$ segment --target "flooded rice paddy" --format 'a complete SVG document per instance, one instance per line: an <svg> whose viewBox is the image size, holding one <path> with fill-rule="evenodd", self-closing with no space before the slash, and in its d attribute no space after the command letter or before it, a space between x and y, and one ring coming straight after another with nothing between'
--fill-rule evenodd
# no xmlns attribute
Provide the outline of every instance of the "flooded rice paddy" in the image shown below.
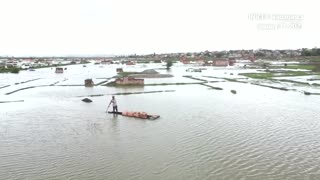
<svg viewBox="0 0 320 180"><path fill-rule="evenodd" d="M34 71L22 71L18 74L0 74L0 102L18 101L20 102L0 103L0 179L176 179L197 179L201 180L212 179L320 179L320 133L319 110L320 96L316 95L306 96L303 91L319 93L320 88L316 86L273 80L259 80L247 78L237 74L245 72L256 72L252 69L207 67L202 73L186 72L187 66L174 66L171 71L161 70L157 71L174 75L174 78L145 79L145 84L154 84L171 83L171 85L132 87L115 87L97 86L90 88L83 87L84 79L91 77L96 84L116 75L115 68L121 65L107 65L100 67L89 63L85 68L80 65L68 66L64 74L55 74L53 69L38 69ZM112 94L116 94L119 110L144 111L153 114L159 114L161 118L153 121L106 114L106 109ZM156 64L148 64L147 66L137 65L123 68L129 71L141 71L146 69L163 67ZM306 77L291 77L286 79L302 82L308 82ZM93 103L85 103L80 100L85 97L92 99ZM274 89L267 86L285 88L289 90ZM209 87L210 86L222 88L220 91ZM174 83L187 83L182 85L174 85ZM230 92L236 89L236 95ZM236 79L232 82L227 78Z"/></svg>

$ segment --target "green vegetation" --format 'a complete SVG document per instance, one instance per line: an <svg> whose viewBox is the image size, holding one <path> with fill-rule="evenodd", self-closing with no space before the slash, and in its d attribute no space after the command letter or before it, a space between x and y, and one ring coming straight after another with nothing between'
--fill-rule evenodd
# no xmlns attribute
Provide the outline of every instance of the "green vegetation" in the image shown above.
<svg viewBox="0 0 320 180"><path fill-rule="evenodd" d="M307 72L303 71L284 71L280 72L272 71L268 71L270 72L262 73L242 73L238 74L241 75L252 78L259 79L271 79L277 77L281 77L298 76L317 75L320 73Z"/></svg>
<svg viewBox="0 0 320 180"><path fill-rule="evenodd" d="M292 66L288 66L284 68L289 69L301 69L313 71L316 70L316 66L312 65L294 65Z"/></svg>
<svg viewBox="0 0 320 180"><path fill-rule="evenodd" d="M170 60L169 59L166 63L166 67L168 71L169 70L173 64L174 63Z"/></svg>
<svg viewBox="0 0 320 180"><path fill-rule="evenodd" d="M15 74L19 73L20 69L21 68L12 68L11 71L11 73L17 73Z"/></svg>
<svg viewBox="0 0 320 180"><path fill-rule="evenodd" d="M305 82L301 82L292 80L283 79L279 79L280 82L286 82L298 84L308 86L310 86L310 84Z"/></svg>
<svg viewBox="0 0 320 180"><path fill-rule="evenodd" d="M241 73L238 75L241 75L252 78L259 79L270 79L274 77L273 73Z"/></svg>
<svg viewBox="0 0 320 180"><path fill-rule="evenodd" d="M15 67L11 67L13 68L0 68L0 73L20 73L18 72L22 69Z"/></svg>
<svg viewBox="0 0 320 180"><path fill-rule="evenodd" d="M319 56L320 54L320 48L306 49L305 47L303 50L302 48L302 52L301 55L304 56Z"/></svg>
<svg viewBox="0 0 320 180"><path fill-rule="evenodd" d="M269 68L274 69L284 68L287 69L300 69L314 71L318 68L314 65L288 65L286 66L272 66Z"/></svg>
<svg viewBox="0 0 320 180"><path fill-rule="evenodd" d="M318 56L309 56L311 57L307 57L304 59L302 60L309 62L316 62L320 61L320 57Z"/></svg>
<svg viewBox="0 0 320 180"><path fill-rule="evenodd" d="M293 61L297 62L295 61L311 62L316 62L320 61L320 56L300 56L298 57L284 57L283 60L289 61Z"/></svg>

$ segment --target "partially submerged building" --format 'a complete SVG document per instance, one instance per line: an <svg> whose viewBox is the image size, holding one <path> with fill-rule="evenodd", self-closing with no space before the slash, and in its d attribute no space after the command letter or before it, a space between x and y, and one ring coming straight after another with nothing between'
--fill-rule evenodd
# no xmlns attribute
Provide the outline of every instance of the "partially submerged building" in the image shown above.
<svg viewBox="0 0 320 180"><path fill-rule="evenodd" d="M120 78L116 79L115 83L118 85L143 85L144 83L144 79L137 79L133 77L122 77L124 78Z"/></svg>
<svg viewBox="0 0 320 180"><path fill-rule="evenodd" d="M215 60L217 61L213 61L213 66L228 66L229 65L229 61L227 60Z"/></svg>
<svg viewBox="0 0 320 180"><path fill-rule="evenodd" d="M59 67L57 67L55 71L55 73L63 73L64 69L63 71L63 68Z"/></svg>
<svg viewBox="0 0 320 180"><path fill-rule="evenodd" d="M116 71L118 73L122 73L123 71L123 69L121 68L117 68Z"/></svg>
<svg viewBox="0 0 320 180"><path fill-rule="evenodd" d="M93 87L94 85L94 83L92 79L85 79L85 87Z"/></svg>
<svg viewBox="0 0 320 180"><path fill-rule="evenodd" d="M105 60L101 61L101 64L106 65L114 64L113 63L113 61L111 60Z"/></svg>
<svg viewBox="0 0 320 180"><path fill-rule="evenodd" d="M135 65L135 62L131 61L128 61L124 64L129 65Z"/></svg>

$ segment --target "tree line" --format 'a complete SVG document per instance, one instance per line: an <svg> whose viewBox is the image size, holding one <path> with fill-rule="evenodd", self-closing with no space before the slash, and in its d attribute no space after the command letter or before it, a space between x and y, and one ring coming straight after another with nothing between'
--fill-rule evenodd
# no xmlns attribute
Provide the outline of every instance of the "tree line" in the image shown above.
<svg viewBox="0 0 320 180"><path fill-rule="evenodd" d="M302 52L301 55L304 56L320 56L320 48L316 48L310 49L304 48L303 50L302 48Z"/></svg>

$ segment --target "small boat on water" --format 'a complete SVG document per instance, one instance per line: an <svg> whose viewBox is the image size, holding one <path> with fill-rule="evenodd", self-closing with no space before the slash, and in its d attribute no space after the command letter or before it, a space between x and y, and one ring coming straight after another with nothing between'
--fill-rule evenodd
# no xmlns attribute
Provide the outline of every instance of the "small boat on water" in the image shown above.
<svg viewBox="0 0 320 180"><path fill-rule="evenodd" d="M144 112L128 112L130 111L118 112L108 111L109 114L117 114L125 116L138 118L143 119L147 119L154 120L159 118L161 116L157 115L150 115Z"/></svg>

